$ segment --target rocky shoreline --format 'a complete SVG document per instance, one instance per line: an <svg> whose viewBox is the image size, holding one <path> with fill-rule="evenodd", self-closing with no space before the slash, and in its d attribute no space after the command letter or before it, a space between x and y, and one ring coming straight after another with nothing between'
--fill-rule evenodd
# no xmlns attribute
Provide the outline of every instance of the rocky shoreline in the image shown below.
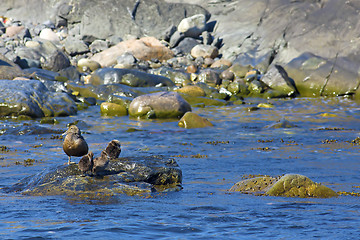
<svg viewBox="0 0 360 240"><path fill-rule="evenodd" d="M91 105L100 105L100 114L108 116L129 116L133 118L165 118L180 119L178 126L187 128L212 127L212 123L191 112L192 107L221 106L241 104L249 97L271 98L341 96L360 99L360 59L357 55L360 43L356 32L360 26L353 18L360 9L360 5L351 1L344 3L337 1L308 1L304 2L280 1L269 2L260 0L222 1L199 2L202 6L171 1L114 0L102 2L80 0L75 3L68 0L35 1L5 0L0 7L0 96L1 108L0 117L25 119L74 115L79 111ZM348 18L341 24L327 16L336 10Z"/></svg>

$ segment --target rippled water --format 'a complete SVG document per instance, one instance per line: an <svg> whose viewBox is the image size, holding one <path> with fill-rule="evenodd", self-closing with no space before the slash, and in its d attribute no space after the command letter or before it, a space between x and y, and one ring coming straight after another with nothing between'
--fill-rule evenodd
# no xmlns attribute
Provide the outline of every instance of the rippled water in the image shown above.
<svg viewBox="0 0 360 240"><path fill-rule="evenodd" d="M175 158L183 172L183 190L178 192L156 193L146 197L121 195L104 201L65 196L33 197L15 193L0 192L0 239L24 239L28 238L59 239L67 238L72 239L98 238L103 239L125 238L131 236L138 239L150 238L171 239L305 239L313 238L328 239L357 239L360 235L360 197L346 196L328 199L309 199L255 196L236 193L229 194L226 190L246 174L262 174L275 176L287 173L296 173L305 175L328 186L336 191L357 191L360 184L359 167L359 146L349 143L360 135L360 106L351 100L336 98L332 99L308 99L272 100L274 108L248 112L247 108L265 100L247 99L251 104L236 106L197 108L192 110L209 119L216 127L188 130L179 128L176 121L136 121L126 117L104 118L99 115L99 105L80 112L77 116L56 119L61 123L55 125L45 124L40 125L54 130L65 131L67 123L82 120L80 126L91 150L98 155L111 139L119 139L122 144L122 156L130 156L159 154ZM67 159L61 148L62 140L54 138L57 134L32 134L27 131L31 126L39 125L39 120L31 121L1 121L1 132L7 129L0 137L0 146L7 146L9 151L0 151L1 176L0 187L8 187L25 177L65 163ZM273 129L268 126L284 118L298 127ZM31 166L23 166L26 159L36 160ZM126 131L134 128L142 131Z"/></svg>

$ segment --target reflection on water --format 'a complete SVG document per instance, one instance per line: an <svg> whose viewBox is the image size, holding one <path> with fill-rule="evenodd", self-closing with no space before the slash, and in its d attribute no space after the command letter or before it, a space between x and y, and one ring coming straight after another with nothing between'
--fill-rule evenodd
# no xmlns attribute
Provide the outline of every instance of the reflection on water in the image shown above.
<svg viewBox="0 0 360 240"><path fill-rule="evenodd" d="M119 139L122 145L121 157L157 154L174 157L183 171L183 188L180 192L154 193L147 196L129 196L123 195L96 200L67 196L30 197L15 193L0 193L0 213L2 217L0 224L0 238L13 239L41 237L45 239L60 238L95 238L108 239L132 236L136 238L227 239L290 239L307 238L336 239L355 238L359 236L360 205L358 197L344 196L328 199L305 199L256 196L226 192L233 184L249 174L262 174L274 176L290 173L303 174L338 191L359 191L360 177L359 145L351 142L360 136L360 107L346 98L272 100L273 108L248 111L250 107L266 101L261 99L247 99L251 104L236 106L197 108L193 111L209 119L215 126L211 128L185 130L177 127L177 121L135 121L126 117L104 118L99 115L99 105L80 112L77 116L58 118L59 124L55 125L40 124L39 120L27 121L1 120L0 146L7 146L0 151L0 187L9 187L23 178L50 168L66 163L67 157L62 150L62 139L58 137L69 122L81 120L83 134L95 155L100 153L111 139ZM297 126L292 128L275 128L267 127L284 119ZM39 126L52 131L30 131Z"/></svg>

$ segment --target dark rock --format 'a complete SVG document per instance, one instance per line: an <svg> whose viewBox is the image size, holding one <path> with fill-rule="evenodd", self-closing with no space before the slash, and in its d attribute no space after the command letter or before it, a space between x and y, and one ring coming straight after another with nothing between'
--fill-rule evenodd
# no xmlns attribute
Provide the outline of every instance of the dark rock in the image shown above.
<svg viewBox="0 0 360 240"><path fill-rule="evenodd" d="M174 159L168 159L161 156L150 156L146 157L136 157L118 158L110 159L108 166L102 173L102 177L81 176L82 173L76 164L65 166L64 165L51 169L46 170L41 173L27 177L11 187L3 190L10 192L20 192L25 195L37 196L60 195L76 196L80 198L91 198L101 200L107 199L111 196L115 196L121 194L136 195L140 195L157 191L174 191L181 189L182 177L182 172L178 165Z"/></svg>
<svg viewBox="0 0 360 240"><path fill-rule="evenodd" d="M190 53L193 48L200 43L195 39L193 38L186 37L179 43L175 49L173 49L174 51L185 54Z"/></svg>
<svg viewBox="0 0 360 240"><path fill-rule="evenodd" d="M66 68L70 66L70 62L68 57L53 43L50 41L37 39L38 44L31 48L27 47L24 47L17 49L16 53L20 58L29 59L40 61L41 67L44 69L54 71L56 72L62 69Z"/></svg>
<svg viewBox="0 0 360 240"><path fill-rule="evenodd" d="M196 114L191 112L188 112L179 120L178 125L180 127L189 129L193 128L197 128L212 127L213 125L210 121Z"/></svg>
<svg viewBox="0 0 360 240"><path fill-rule="evenodd" d="M102 68L95 71L91 76L89 83L94 85L107 84L120 83L135 87L161 86L174 86L174 83L168 78L156 75L143 72L138 70L130 69L105 68L104 68Z"/></svg>
<svg viewBox="0 0 360 240"><path fill-rule="evenodd" d="M175 32L176 32L177 28L175 25L172 25L166 29L165 30L161 36L160 39L164 40L168 42L170 41L170 39Z"/></svg>
<svg viewBox="0 0 360 240"><path fill-rule="evenodd" d="M3 55L0 54L0 79L7 79L11 80L17 77L23 77L27 75L26 73L22 71L20 67L12 62Z"/></svg>
<svg viewBox="0 0 360 240"><path fill-rule="evenodd" d="M157 75L163 76L170 79L170 80L178 86L183 86L189 83L190 83L190 75L187 73L181 70L175 70L171 68L165 67L160 67L162 68L155 69L151 71L148 72L150 72Z"/></svg>
<svg viewBox="0 0 360 240"><path fill-rule="evenodd" d="M201 71L198 76L198 81L208 84L208 85L213 87L221 84L221 79L219 76L219 75L218 71L211 69L205 69Z"/></svg>
<svg viewBox="0 0 360 240"><path fill-rule="evenodd" d="M173 92L158 92L156 93L148 94L137 97L132 101L129 107L129 115L133 117L142 118L179 118L183 116L186 112L191 111L191 107L189 103L184 100L179 93Z"/></svg>
<svg viewBox="0 0 360 240"><path fill-rule="evenodd" d="M74 102L66 93L52 92L47 89L44 84L37 80L0 80L0 98L2 103L1 110L1 116L18 116L23 115L35 118L47 116L66 116L75 114L77 110Z"/></svg>
<svg viewBox="0 0 360 240"><path fill-rule="evenodd" d="M185 37L186 36L182 33L178 31L175 31L170 38L170 39L169 43L171 48L173 48L177 46L178 46L178 45Z"/></svg>

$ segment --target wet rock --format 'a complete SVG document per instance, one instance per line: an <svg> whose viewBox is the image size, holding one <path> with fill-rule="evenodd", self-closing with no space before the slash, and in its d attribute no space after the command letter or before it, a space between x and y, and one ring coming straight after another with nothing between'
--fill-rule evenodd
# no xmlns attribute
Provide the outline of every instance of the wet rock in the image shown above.
<svg viewBox="0 0 360 240"><path fill-rule="evenodd" d="M296 174L287 174L280 178L270 177L268 176L251 178L249 179L243 180L235 184L229 191L232 192L239 192L249 194L255 194L273 196L289 197L314 198L324 198L335 197L339 195L329 188L323 185L314 182L307 177L302 175Z"/></svg>
<svg viewBox="0 0 360 240"><path fill-rule="evenodd" d="M66 93L52 92L47 89L44 84L37 80L0 80L0 102L2 102L1 111L1 116L18 116L22 115L29 116L33 118L53 116L67 116L75 114L77 110L74 102Z"/></svg>
<svg viewBox="0 0 360 240"><path fill-rule="evenodd" d="M138 157L118 158L110 159L108 166L102 173L102 175L97 177L89 176L84 177L76 164L66 166L62 165L53 169L46 170L41 173L31 176L25 178L18 183L9 188L5 189L8 192L20 192L25 195L39 196L65 195L72 196L76 195L80 198L87 198L91 197L96 199L107 198L110 196L115 196L120 194L135 195L145 194L156 191L177 191L181 189L182 177L182 172L175 160L165 158L161 156L150 156L146 157Z"/></svg>
<svg viewBox="0 0 360 240"><path fill-rule="evenodd" d="M157 59L161 61L169 59L173 57L173 52L169 49L162 45L161 42L153 37L144 37L140 39L134 39L121 42L114 46L101 52L94 55L91 59L96 61L100 63L103 67L107 67L112 65L116 63L116 59L120 56L127 52L133 53L131 54L138 59L142 60L146 60Z"/></svg>
<svg viewBox="0 0 360 240"><path fill-rule="evenodd" d="M241 65L237 63L234 63L228 70L234 74L236 76L234 77L240 78L244 78L247 72L251 69L252 69L251 66L248 65L246 66Z"/></svg>
<svg viewBox="0 0 360 240"><path fill-rule="evenodd" d="M156 93L148 94L140 96L135 98L130 105L129 110L129 115L133 117L142 118L179 118L183 116L186 112L191 111L191 107L189 103L184 100L178 93L172 92L158 92Z"/></svg>
<svg viewBox="0 0 360 240"><path fill-rule="evenodd" d="M281 92L284 97L289 97L294 96L298 93L294 80L289 77L284 69L279 65L273 65L261 79L262 82L264 83L272 89L279 92L280 94Z"/></svg>
<svg viewBox="0 0 360 240"><path fill-rule="evenodd" d="M247 194L263 194L275 184L278 179L278 178L267 176L261 176L259 177L255 177L243 180L236 183L228 190L231 192L239 192Z"/></svg>
<svg viewBox="0 0 360 240"><path fill-rule="evenodd" d="M195 85L189 85L185 86L176 90L175 91L182 94L185 94L192 97L204 97L206 94L204 90L200 87Z"/></svg>
<svg viewBox="0 0 360 240"><path fill-rule="evenodd" d="M177 31L184 33L184 35L189 37L196 38L206 29L206 16L203 14L199 14L186 18L184 18L179 24L177 29L179 30Z"/></svg>
<svg viewBox="0 0 360 240"><path fill-rule="evenodd" d="M210 127L214 125L208 120L196 114L191 112L186 112L183 117L179 120L178 125L180 127L189 129L194 128L199 128Z"/></svg>
<svg viewBox="0 0 360 240"><path fill-rule="evenodd" d="M28 75L20 69L22 68L12 62L4 56L5 55L0 54L0 79L7 79L11 80L17 77L24 77Z"/></svg>
<svg viewBox="0 0 360 240"><path fill-rule="evenodd" d="M217 57L219 53L217 48L213 46L209 45L207 45L199 44L192 48L190 54L195 58L201 57L206 58L212 58L212 59Z"/></svg>
<svg viewBox="0 0 360 240"><path fill-rule="evenodd" d="M106 116L126 116L127 114L127 109L125 106L121 105L115 103L103 102L100 107L100 109L101 115Z"/></svg>
<svg viewBox="0 0 360 240"><path fill-rule="evenodd" d="M197 78L199 82L205 83L210 86L214 87L221 84L221 79L218 72L212 69L203 69L199 74Z"/></svg>
<svg viewBox="0 0 360 240"><path fill-rule="evenodd" d="M188 84L191 82L190 79L190 75L187 73L181 70L176 70L171 68L165 67L160 67L160 68L148 71L151 73L165 77L170 79L175 85L179 86L183 86Z"/></svg>
<svg viewBox="0 0 360 240"><path fill-rule="evenodd" d="M236 95L238 94L244 96L248 95L250 92L247 87L247 85L242 81L233 81L235 82L231 82L227 87L227 89L231 94Z"/></svg>
<svg viewBox="0 0 360 240"><path fill-rule="evenodd" d="M235 77L233 72L232 72L227 69L228 70L226 70L222 72L221 71L220 78L223 80L234 80L234 76Z"/></svg>
<svg viewBox="0 0 360 240"><path fill-rule="evenodd" d="M169 79L165 77L147 73L138 70L132 69L105 68L102 68L95 71L91 76L89 80L89 83L94 85L109 84L119 83L128 85L134 87L162 86L174 86L174 83Z"/></svg>
<svg viewBox="0 0 360 240"><path fill-rule="evenodd" d="M23 70L35 79L39 80L45 85L48 90L55 92L68 92L65 86L64 82L67 81L67 78L63 77L58 73L43 69L37 68L31 68Z"/></svg>
<svg viewBox="0 0 360 240"><path fill-rule="evenodd" d="M307 197L324 198L335 197L339 195L329 188L323 185L314 182L307 177L302 175L296 174L287 174L278 180L266 193L267 195L272 196L294 197L309 198Z"/></svg>
<svg viewBox="0 0 360 240"><path fill-rule="evenodd" d="M117 99L125 97L130 97L132 98L138 96L138 93L136 92L130 87L123 84L113 84L101 85L95 86L90 84L82 85L77 84L73 83L69 82L71 83L67 83L67 88L75 92L78 92L80 97L92 97L98 100L113 102L112 99ZM114 101L115 104L117 102L115 101ZM142 91L141 94L143 94Z"/></svg>
<svg viewBox="0 0 360 240"><path fill-rule="evenodd" d="M353 65L348 60L337 58L333 60L326 59L309 53L305 53L294 59L286 65L284 67L289 77L293 79L295 83L295 85L301 96L307 97L326 96L334 96L352 94L355 92L360 82L358 75L358 67Z"/></svg>

